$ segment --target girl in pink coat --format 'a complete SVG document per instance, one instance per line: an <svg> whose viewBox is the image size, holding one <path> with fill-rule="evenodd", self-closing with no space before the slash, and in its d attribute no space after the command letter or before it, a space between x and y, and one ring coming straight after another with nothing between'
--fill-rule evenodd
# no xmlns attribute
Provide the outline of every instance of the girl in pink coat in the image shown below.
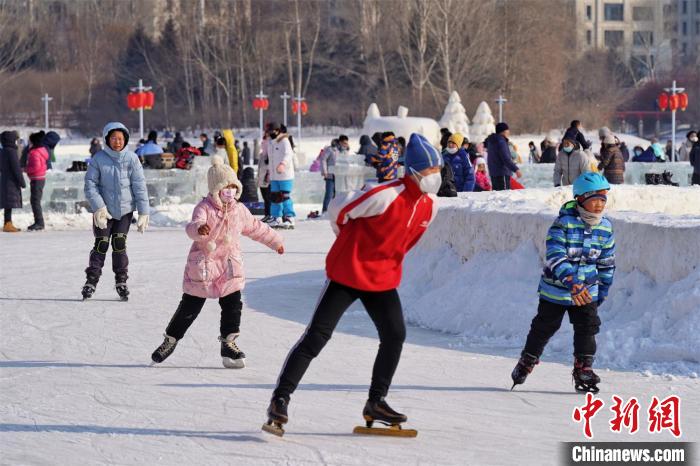
<svg viewBox="0 0 700 466"><path fill-rule="evenodd" d="M153 363L161 363L173 352L177 344L197 317L207 298L218 298L221 309L220 335L222 364L227 368L245 368L245 355L237 345L242 306L241 293L245 283L239 238L241 234L261 243L283 255L284 250L281 236L267 225L257 220L245 206L237 201L242 191L242 186L232 168L223 162L222 157L212 156L212 166L207 173L209 193L194 209L191 222L186 226L186 233L193 241L188 257L184 275L182 299L166 330L163 343L152 353Z"/></svg>

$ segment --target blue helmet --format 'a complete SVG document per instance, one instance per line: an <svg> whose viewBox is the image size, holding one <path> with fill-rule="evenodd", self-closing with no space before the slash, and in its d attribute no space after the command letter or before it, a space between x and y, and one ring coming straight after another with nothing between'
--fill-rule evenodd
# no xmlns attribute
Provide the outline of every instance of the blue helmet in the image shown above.
<svg viewBox="0 0 700 466"><path fill-rule="evenodd" d="M573 191L574 197L580 196L590 192L593 192L601 190L610 190L610 185L607 179L599 173L592 172L588 172L580 175L573 183Z"/></svg>

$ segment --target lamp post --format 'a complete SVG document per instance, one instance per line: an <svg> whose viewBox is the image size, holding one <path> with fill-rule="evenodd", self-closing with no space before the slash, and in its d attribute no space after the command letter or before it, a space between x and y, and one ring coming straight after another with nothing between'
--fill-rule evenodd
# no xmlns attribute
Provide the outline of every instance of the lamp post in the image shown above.
<svg viewBox="0 0 700 466"><path fill-rule="evenodd" d="M145 92L153 90L151 86L143 86L143 80L139 79L137 87L131 88L130 87L130 91L137 93L138 97L137 101L139 113L139 119L140 139L143 139L144 135L144 115L143 113L145 105L145 101L146 97ZM150 102L149 109L152 107L152 102Z"/></svg>
<svg viewBox="0 0 700 466"><path fill-rule="evenodd" d="M671 162L677 161L676 150L676 111L679 106L679 99L678 95L684 92L685 88L680 88L676 86L676 82L674 79L671 88L664 88L665 91L670 93L668 99L669 103L669 107L671 111L672 127L672 147ZM685 111L685 106L681 109Z"/></svg>
<svg viewBox="0 0 700 466"><path fill-rule="evenodd" d="M298 141L297 145L301 148L301 127L302 111L302 107L303 103L306 99L301 96L300 91L295 99L297 106L297 123L298 137Z"/></svg>
<svg viewBox="0 0 700 466"><path fill-rule="evenodd" d="M48 132L49 128L49 108L48 110L49 101L53 100L54 99L47 94L49 93L45 93L43 97L41 99L44 103L45 128L45 131Z"/></svg>
<svg viewBox="0 0 700 466"><path fill-rule="evenodd" d="M498 123L503 122L503 106L508 100L503 97L500 93L499 96L495 101L498 105L499 118Z"/></svg>
<svg viewBox="0 0 700 466"><path fill-rule="evenodd" d="M284 125L288 127L288 117L287 108L288 100L292 98L291 94L290 96L286 91L279 97L284 100L283 101L283 117Z"/></svg>
<svg viewBox="0 0 700 466"><path fill-rule="evenodd" d="M254 102L254 108L257 108L259 111L259 125L260 139L262 142L263 136L263 112L267 109L269 105L269 101L267 99L267 95L263 93L262 87L259 93L255 95L256 99L256 102Z"/></svg>

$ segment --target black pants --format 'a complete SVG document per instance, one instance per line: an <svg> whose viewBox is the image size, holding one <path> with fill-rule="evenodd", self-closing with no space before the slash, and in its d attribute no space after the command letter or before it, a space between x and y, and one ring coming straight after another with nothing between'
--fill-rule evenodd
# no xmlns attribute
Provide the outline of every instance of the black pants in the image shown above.
<svg viewBox="0 0 700 466"><path fill-rule="evenodd" d="M10 208L5 208L4 211L4 223L7 223L12 221L12 209Z"/></svg>
<svg viewBox="0 0 700 466"><path fill-rule="evenodd" d="M166 329L166 334L179 340L181 339L197 317L205 304L206 299L184 293L178 307ZM239 333L242 306L240 290L218 299L221 308L220 335L224 338L231 333Z"/></svg>
<svg viewBox="0 0 700 466"><path fill-rule="evenodd" d="M45 180L37 180L35 181L30 181L30 202L32 209L34 217L34 223L38 226L44 226L44 221L42 209L41 204L45 184Z"/></svg>
<svg viewBox="0 0 700 466"><path fill-rule="evenodd" d="M574 355L594 355L597 350L595 336L599 331L601 322L597 312L597 304L593 303L583 306L565 306L556 304L540 299L537 315L533 318L530 331L523 351L539 358L549 340L561 326L564 314L568 311L570 323L574 326Z"/></svg>
<svg viewBox="0 0 700 466"><path fill-rule="evenodd" d="M491 176L492 187L494 191L506 190L510 190L510 177L506 176Z"/></svg>
<svg viewBox="0 0 700 466"><path fill-rule="evenodd" d="M271 194L270 187L260 187L261 194L264 202L264 215L266 216L270 216L271 202Z"/></svg>
<svg viewBox="0 0 700 466"><path fill-rule="evenodd" d="M134 213L129 213L118 219L109 219L105 229L99 229L93 225L93 230L95 238L95 243L93 248L90 253L89 264L85 271L87 276L88 281L97 282L101 276L108 249L111 241L112 249L112 267L115 274L116 283L125 283L128 278L128 258L126 248L126 241L132 218Z"/></svg>
<svg viewBox="0 0 700 466"><path fill-rule="evenodd" d="M693 173L691 179L691 185L700 185L700 173Z"/></svg>
<svg viewBox="0 0 700 466"><path fill-rule="evenodd" d="M362 291L329 281L320 299L311 321L304 334L290 352L279 377L274 396L288 399L295 390L311 362L320 352L329 340L342 315L355 300L360 299L376 327L378 331L380 342L373 369L369 396L370 400L377 400L386 395L399 361L406 332L400 300L396 289L379 292Z"/></svg>

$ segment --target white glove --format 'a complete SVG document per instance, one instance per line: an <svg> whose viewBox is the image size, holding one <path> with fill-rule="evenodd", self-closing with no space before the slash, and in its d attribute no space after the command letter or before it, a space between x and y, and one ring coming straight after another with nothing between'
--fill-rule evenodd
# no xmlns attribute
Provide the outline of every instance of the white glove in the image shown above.
<svg viewBox="0 0 700 466"><path fill-rule="evenodd" d="M144 232L147 228L149 224L149 215L139 215L137 223L137 231L141 233L145 233Z"/></svg>
<svg viewBox="0 0 700 466"><path fill-rule="evenodd" d="M112 217L109 213L106 207L101 207L94 212L93 217L93 221L95 226L99 229L106 229L107 225L108 219L112 219Z"/></svg>

